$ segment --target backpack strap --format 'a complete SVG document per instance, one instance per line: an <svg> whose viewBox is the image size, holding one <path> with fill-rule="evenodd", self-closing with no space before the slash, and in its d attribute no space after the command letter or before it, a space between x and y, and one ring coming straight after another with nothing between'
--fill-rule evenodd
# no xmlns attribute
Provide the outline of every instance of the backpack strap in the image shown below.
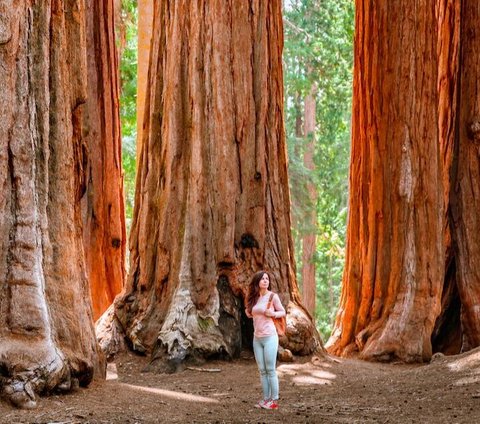
<svg viewBox="0 0 480 424"><path fill-rule="evenodd" d="M274 295L273 291L270 295L269 300L267 304L267 305L266 309L270 309L270 307L271 307Z"/></svg>

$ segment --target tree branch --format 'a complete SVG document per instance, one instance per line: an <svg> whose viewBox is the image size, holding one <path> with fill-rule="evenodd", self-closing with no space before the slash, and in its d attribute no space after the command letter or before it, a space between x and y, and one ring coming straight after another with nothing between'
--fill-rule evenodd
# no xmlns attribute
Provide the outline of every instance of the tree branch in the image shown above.
<svg viewBox="0 0 480 424"><path fill-rule="evenodd" d="M284 23L294 30L297 34L304 34L306 37L308 42L312 37L308 32L292 23L291 21L284 17L283 19Z"/></svg>

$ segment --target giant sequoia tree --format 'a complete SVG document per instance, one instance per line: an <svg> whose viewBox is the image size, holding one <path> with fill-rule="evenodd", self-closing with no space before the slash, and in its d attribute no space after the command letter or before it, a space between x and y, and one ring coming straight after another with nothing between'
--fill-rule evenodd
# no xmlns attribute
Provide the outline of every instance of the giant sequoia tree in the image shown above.
<svg viewBox="0 0 480 424"><path fill-rule="evenodd" d="M69 389L73 383L88 384L99 364L83 255L80 199L85 185L82 166L82 107L86 94L84 12L83 1L70 0L62 2L5 1L0 3L0 76L2 83L0 96L0 232L0 386L15 404L33 406L34 393L55 389Z"/></svg>
<svg viewBox="0 0 480 424"><path fill-rule="evenodd" d="M288 332L283 344L298 353L307 354L319 347L319 340L311 318L301 305L295 278L289 211L289 200L283 118L282 46L283 42L281 2L257 0L249 2L209 1L196 2L163 0L155 3L154 24L144 129L137 180L134 217L130 242L130 270L125 291L115 304L115 315L135 350L153 353L154 357L175 361L187 359L192 356L235 355L239 353L242 335L247 333L248 326L242 321L243 301L251 275L262 267L271 271L273 289L278 292L288 311Z"/></svg>
<svg viewBox="0 0 480 424"><path fill-rule="evenodd" d="M86 0L87 77L87 99L83 129L83 136L87 151L85 175L86 192L82 200L83 212L83 230L87 271L91 290L94 319L96 319L106 310L123 287L125 271L125 249L126 241L120 130L117 50L115 44L114 17L114 0L102 1Z"/></svg>
<svg viewBox="0 0 480 424"><path fill-rule="evenodd" d="M479 226L478 214L479 184L478 149L479 108L478 103L479 56L475 48L480 40L477 22L480 6L476 1L439 0L435 1L417 0L392 2L357 1L356 14L354 95L347 258L340 308L333 335L328 344L330 352L346 355L359 351L362 358L386 360L397 358L408 361L427 360L434 350L453 353L480 345L479 288L478 284Z"/></svg>

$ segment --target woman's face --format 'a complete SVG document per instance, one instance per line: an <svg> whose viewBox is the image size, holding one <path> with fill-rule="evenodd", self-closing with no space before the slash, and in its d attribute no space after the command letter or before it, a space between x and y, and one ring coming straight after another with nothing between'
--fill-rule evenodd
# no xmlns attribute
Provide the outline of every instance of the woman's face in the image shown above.
<svg viewBox="0 0 480 424"><path fill-rule="evenodd" d="M269 285L269 277L267 273L264 273L259 283L259 287L262 289L268 289Z"/></svg>

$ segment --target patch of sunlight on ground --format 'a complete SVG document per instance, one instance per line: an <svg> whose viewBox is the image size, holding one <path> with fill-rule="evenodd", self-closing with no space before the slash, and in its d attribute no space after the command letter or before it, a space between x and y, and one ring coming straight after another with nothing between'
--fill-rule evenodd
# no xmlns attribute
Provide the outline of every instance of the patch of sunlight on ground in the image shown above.
<svg viewBox="0 0 480 424"><path fill-rule="evenodd" d="M480 382L480 376L475 376L477 377L468 377L462 378L458 380L453 384L456 386L461 386L473 384L476 384Z"/></svg>
<svg viewBox="0 0 480 424"><path fill-rule="evenodd" d="M291 364L293 365L282 365L278 367L278 372L280 376L289 377L297 384L302 385L310 385L314 384L319 385L331 385L333 380L336 379L336 375L328 371L324 370L308 370L302 369L301 365Z"/></svg>
<svg viewBox="0 0 480 424"><path fill-rule="evenodd" d="M178 400L184 400L193 402L214 403L219 403L219 400L197 395L179 392L156 388L150 387L140 386L124 383L120 383L122 386L138 391L150 393L173 399ZM113 363L107 363L107 371L106 380L118 380L118 375L116 365Z"/></svg>
<svg viewBox="0 0 480 424"><path fill-rule="evenodd" d="M150 393L177 400L183 400L192 402L213 403L219 403L219 400L197 395L185 393L178 392L162 389L150 387L138 386L130 384L124 383L119 383L124 387L138 391Z"/></svg>
<svg viewBox="0 0 480 424"><path fill-rule="evenodd" d="M118 377L117 368L115 363L107 363L106 376L106 380L114 380L118 379Z"/></svg>

